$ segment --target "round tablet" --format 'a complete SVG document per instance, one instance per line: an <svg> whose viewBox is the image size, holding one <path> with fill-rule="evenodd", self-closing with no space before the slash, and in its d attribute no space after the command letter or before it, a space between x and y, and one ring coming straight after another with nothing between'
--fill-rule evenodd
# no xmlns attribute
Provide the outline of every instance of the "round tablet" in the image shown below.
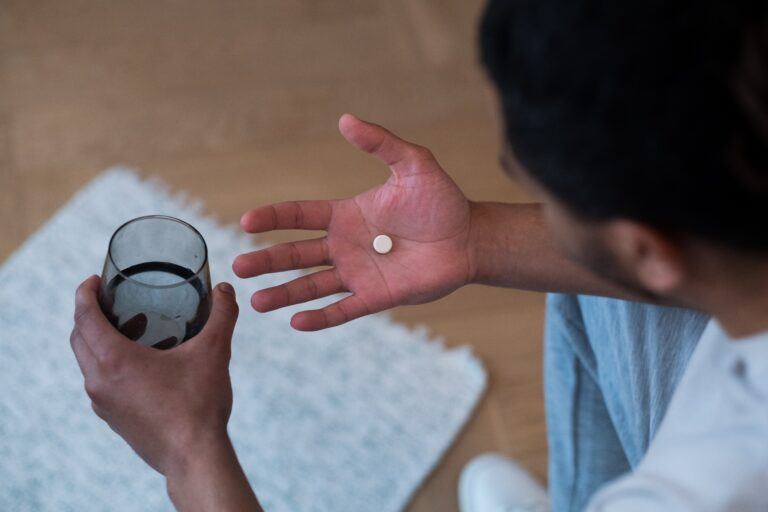
<svg viewBox="0 0 768 512"><path fill-rule="evenodd" d="M385 254L391 251L393 244L392 240L389 236L385 235L379 235L374 238L373 243L373 247L376 252L380 254Z"/></svg>

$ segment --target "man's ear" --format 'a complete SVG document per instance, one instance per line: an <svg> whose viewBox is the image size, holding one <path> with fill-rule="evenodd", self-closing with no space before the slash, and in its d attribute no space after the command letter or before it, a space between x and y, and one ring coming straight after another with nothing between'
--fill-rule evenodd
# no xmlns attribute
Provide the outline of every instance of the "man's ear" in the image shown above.
<svg viewBox="0 0 768 512"><path fill-rule="evenodd" d="M641 223L624 219L617 219L609 222L606 226L607 240L625 270L634 274L637 281L648 290L660 295L668 295L683 283L686 273L686 262L683 249L677 240L659 231Z"/></svg>

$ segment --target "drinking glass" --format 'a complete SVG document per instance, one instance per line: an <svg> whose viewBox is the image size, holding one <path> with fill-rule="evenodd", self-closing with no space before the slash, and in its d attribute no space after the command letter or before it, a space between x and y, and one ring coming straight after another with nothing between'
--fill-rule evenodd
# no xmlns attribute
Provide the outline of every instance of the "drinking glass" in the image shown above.
<svg viewBox="0 0 768 512"><path fill-rule="evenodd" d="M179 219L161 215L152 215L133 219L120 226L111 237L102 275L99 297L101 308L111 323L124 335L142 345L163 349L175 347L199 333L209 316L211 308L211 289L206 244L201 234L191 225Z"/></svg>

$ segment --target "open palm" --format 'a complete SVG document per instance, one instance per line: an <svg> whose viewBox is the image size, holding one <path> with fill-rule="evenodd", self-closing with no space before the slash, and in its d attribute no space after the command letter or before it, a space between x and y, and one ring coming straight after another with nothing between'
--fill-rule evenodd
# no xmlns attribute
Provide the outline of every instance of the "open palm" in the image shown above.
<svg viewBox="0 0 768 512"><path fill-rule="evenodd" d="M281 285L256 292L250 301L256 310L264 312L342 292L351 292L348 296L324 308L297 313L290 323L298 330L316 330L338 325L359 317L404 304L424 303L446 295L469 281L472 273L469 245L470 223L470 206L465 196L427 149L405 141L379 126L362 121L350 115L343 115L339 122L340 132L351 144L377 157L389 165L393 175L383 184L348 199L286 202L256 208L243 215L241 222L244 231L258 233L281 229L326 230L326 237L282 244L238 256L233 264L234 273L243 278L287 270L327 265L333 267L312 273ZM388 254L379 254L372 248L372 241L378 234L386 234L393 240L393 248Z"/></svg>

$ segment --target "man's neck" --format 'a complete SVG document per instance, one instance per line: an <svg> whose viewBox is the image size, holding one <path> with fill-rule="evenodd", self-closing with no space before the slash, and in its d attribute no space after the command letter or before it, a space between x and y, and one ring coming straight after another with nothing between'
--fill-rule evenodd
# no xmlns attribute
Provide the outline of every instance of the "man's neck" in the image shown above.
<svg viewBox="0 0 768 512"><path fill-rule="evenodd" d="M714 315L721 325L731 338L742 338L763 332L768 331L768 303L762 303L744 304L737 308L728 307L720 311L713 311Z"/></svg>
<svg viewBox="0 0 768 512"><path fill-rule="evenodd" d="M703 279L692 295L697 298L693 301L697 306L713 315L731 338L741 338L768 331L768 258L732 254L710 259L706 274L711 277Z"/></svg>

